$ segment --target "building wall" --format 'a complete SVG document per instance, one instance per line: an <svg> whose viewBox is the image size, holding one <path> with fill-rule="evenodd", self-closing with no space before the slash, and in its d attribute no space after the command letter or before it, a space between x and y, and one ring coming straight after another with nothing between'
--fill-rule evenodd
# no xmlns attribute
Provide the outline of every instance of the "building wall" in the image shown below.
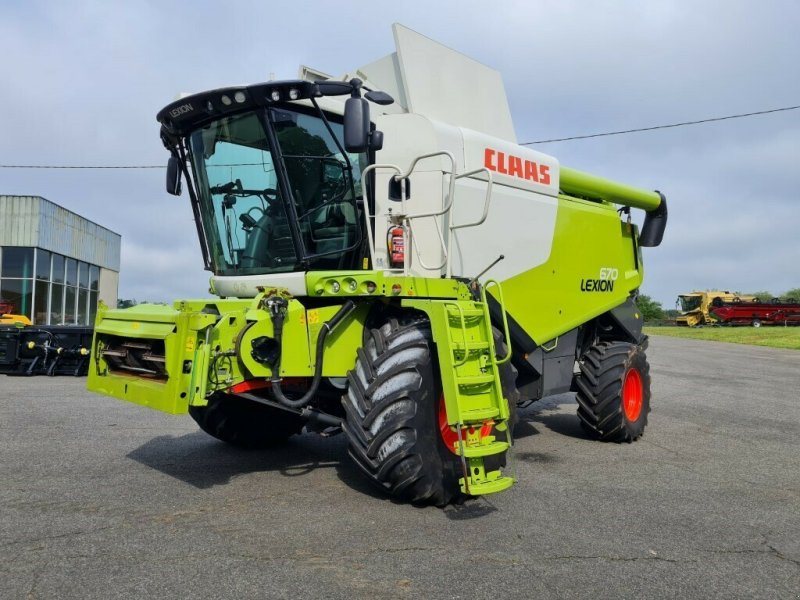
<svg viewBox="0 0 800 600"><path fill-rule="evenodd" d="M84 325L93 323L99 298L109 306L116 307L119 273L121 239L119 235L43 198L34 196L0 196L0 296L15 303L15 312L26 315L36 324L75 324Z"/></svg>
<svg viewBox="0 0 800 600"><path fill-rule="evenodd" d="M36 247L118 272L120 268L120 235L47 200L37 196L12 196L0 195L0 245Z"/></svg>
<svg viewBox="0 0 800 600"><path fill-rule="evenodd" d="M108 307L114 308L117 306L119 278L119 273L108 269L100 269L99 290L99 300L103 301Z"/></svg>

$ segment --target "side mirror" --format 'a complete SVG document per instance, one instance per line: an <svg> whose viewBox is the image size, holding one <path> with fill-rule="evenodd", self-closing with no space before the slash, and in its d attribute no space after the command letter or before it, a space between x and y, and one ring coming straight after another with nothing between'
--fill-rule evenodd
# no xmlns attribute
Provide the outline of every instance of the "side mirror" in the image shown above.
<svg viewBox="0 0 800 600"><path fill-rule="evenodd" d="M369 133L370 123L369 106L367 100L360 97L351 97L345 101L344 122L344 144L346 152L359 153L367 152L369 145Z"/></svg>
<svg viewBox="0 0 800 600"><path fill-rule="evenodd" d="M181 195L182 188L181 187L181 169L180 160L174 156L170 156L167 167L166 180L166 192L175 196Z"/></svg>

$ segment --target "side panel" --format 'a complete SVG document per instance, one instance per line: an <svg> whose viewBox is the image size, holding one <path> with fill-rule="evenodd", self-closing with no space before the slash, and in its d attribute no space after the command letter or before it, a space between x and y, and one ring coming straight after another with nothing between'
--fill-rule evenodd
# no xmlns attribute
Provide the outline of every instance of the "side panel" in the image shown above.
<svg viewBox="0 0 800 600"><path fill-rule="evenodd" d="M547 262L550 256L556 229L556 222L559 200L553 197L500 185L494 185L488 214L485 222L481 226L456 229L453 233L452 260L452 275L470 278L474 277L502 254L505 258L491 269L487 276L499 280L506 280ZM452 224L459 225L476 222L481 218L487 189L487 182L472 179L462 179L456 185L456 204L453 209Z"/></svg>
<svg viewBox="0 0 800 600"><path fill-rule="evenodd" d="M642 280L642 265L634 246L635 226L622 222L613 206L562 197L558 201L558 210L552 248L547 261L502 281L506 309L522 328L539 344L547 342L589 320L625 302L631 291L639 287Z"/></svg>

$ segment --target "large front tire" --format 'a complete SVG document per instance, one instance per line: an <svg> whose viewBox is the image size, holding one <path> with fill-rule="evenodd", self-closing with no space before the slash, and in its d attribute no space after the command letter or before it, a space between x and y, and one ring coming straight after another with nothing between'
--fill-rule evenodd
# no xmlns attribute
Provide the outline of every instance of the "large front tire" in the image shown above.
<svg viewBox="0 0 800 600"><path fill-rule="evenodd" d="M363 348L359 350L356 368L348 374L348 390L342 401L347 415L343 427L349 441L349 454L371 481L392 497L415 504L446 505L462 495L459 488L460 466L458 458L445 447L438 429L440 387L435 376L435 351L429 325L424 319L402 324L393 319L378 329L372 329Z"/></svg>
<svg viewBox="0 0 800 600"><path fill-rule="evenodd" d="M203 431L216 438L229 444L249 449L262 449L276 446L286 442L289 437L300 432L304 424L302 419L290 413L230 394L215 393L208 400L208 405L204 407L190 406L189 413Z"/></svg>
<svg viewBox="0 0 800 600"><path fill-rule="evenodd" d="M646 425L650 406L650 383L649 368L644 349L639 345L617 341L597 343L584 354L580 366L580 373L576 378L578 410L578 416L585 431L592 437L603 441L618 442L631 442L641 437Z"/></svg>

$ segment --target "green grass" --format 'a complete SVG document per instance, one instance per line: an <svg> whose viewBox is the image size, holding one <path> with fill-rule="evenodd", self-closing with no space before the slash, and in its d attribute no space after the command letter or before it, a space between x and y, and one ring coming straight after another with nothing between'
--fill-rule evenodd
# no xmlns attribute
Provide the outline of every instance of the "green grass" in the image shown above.
<svg viewBox="0 0 800 600"><path fill-rule="evenodd" d="M644 332L655 337L659 335L692 339L705 340L800 350L800 326L787 327L779 326L764 326L757 328L747 326L737 327L704 327L696 328L669 326L656 327L644 327Z"/></svg>

